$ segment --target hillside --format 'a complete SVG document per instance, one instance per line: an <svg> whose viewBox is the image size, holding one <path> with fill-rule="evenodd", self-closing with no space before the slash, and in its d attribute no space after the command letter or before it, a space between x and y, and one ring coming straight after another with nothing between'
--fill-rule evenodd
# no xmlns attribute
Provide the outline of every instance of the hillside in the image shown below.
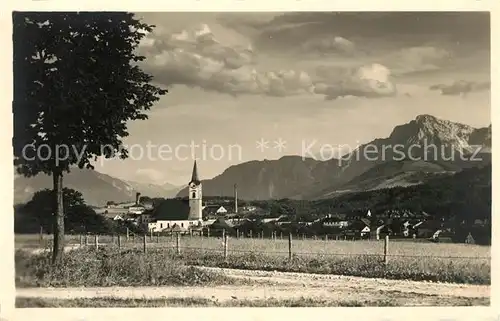
<svg viewBox="0 0 500 321"><path fill-rule="evenodd" d="M491 189L492 166L488 165L483 167L465 169L458 173L433 177L423 184L404 187L387 188L360 192L348 192L328 198L307 201L290 199L259 201L251 201L251 205L257 205L269 211L275 216L283 214L291 215L298 220L311 220L331 213L356 214L365 214L368 209L376 216L387 210L409 210L419 214L422 210L437 218L443 217L450 218L455 216L460 220L465 219L472 220L476 218L491 218L491 202L492 198Z"/></svg>
<svg viewBox="0 0 500 321"><path fill-rule="evenodd" d="M318 202L329 203L329 206L353 209L371 209L375 212L394 208L409 209L415 211L426 211L436 217L447 217L455 215L462 218L477 218L491 217L491 199L492 168L491 164L483 167L466 169L453 175L449 175L432 178L424 184L406 187L401 187L346 194L331 200L323 200Z"/></svg>
<svg viewBox="0 0 500 321"><path fill-rule="evenodd" d="M454 167L443 164L430 162L420 161L405 160L401 161L393 161L387 162L374 166L352 180L345 184L339 189L345 192L350 192L372 190L396 187L399 186L403 187L421 184L440 175L449 175L455 173L456 169ZM331 193L325 192L324 197L332 196Z"/></svg>
<svg viewBox="0 0 500 321"><path fill-rule="evenodd" d="M206 196L233 196L234 192L234 184L238 184L238 196L243 199L253 199L258 200L283 198L309 188L318 181L317 168L325 163L311 159L304 159L299 156L286 156L276 160L251 161L229 167L221 174L209 180L202 180L203 188L203 194ZM179 192L178 196L183 197L187 196L187 187Z"/></svg>

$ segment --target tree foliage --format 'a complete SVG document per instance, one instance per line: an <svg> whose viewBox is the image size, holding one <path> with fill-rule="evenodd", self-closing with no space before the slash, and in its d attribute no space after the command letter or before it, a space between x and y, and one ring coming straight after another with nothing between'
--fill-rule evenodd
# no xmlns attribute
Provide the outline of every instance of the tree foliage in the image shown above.
<svg viewBox="0 0 500 321"><path fill-rule="evenodd" d="M30 201L17 209L15 213L17 217L16 222L16 229L26 233L38 232L41 226L44 232L53 233L54 214L56 208L54 190L45 189L36 192ZM66 231L76 232L91 231L105 227L106 223L106 219L95 212L92 208L85 204L82 194L78 191L68 188L63 188L63 202L65 226Z"/></svg>
<svg viewBox="0 0 500 321"><path fill-rule="evenodd" d="M146 58L135 52L146 32L151 32L154 26L141 22L132 13L116 12L13 12L14 74L14 99L13 103L14 131L13 143L15 160L18 172L26 176L34 176L41 172L52 175L56 201L55 217L54 262L61 259L64 235L62 176L75 165L92 169L92 162L99 157L127 157L127 151L123 146L122 139L128 135L127 125L129 121L147 119L146 111L167 91L151 84L153 78L141 70L139 63Z"/></svg>

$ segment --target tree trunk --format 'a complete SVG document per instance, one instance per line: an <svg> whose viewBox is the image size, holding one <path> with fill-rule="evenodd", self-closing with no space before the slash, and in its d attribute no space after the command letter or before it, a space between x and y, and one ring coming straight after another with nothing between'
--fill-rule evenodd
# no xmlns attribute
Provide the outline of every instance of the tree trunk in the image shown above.
<svg viewBox="0 0 500 321"><path fill-rule="evenodd" d="M63 196L63 176L61 170L55 170L53 173L53 188L56 199L54 218L54 235L53 250L52 263L54 264L60 262L62 258L64 250L64 219Z"/></svg>

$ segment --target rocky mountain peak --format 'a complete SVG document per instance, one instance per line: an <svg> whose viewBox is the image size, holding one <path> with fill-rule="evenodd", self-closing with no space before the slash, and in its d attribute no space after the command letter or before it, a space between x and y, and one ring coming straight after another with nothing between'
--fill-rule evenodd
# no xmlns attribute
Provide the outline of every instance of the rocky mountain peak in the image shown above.
<svg viewBox="0 0 500 321"><path fill-rule="evenodd" d="M460 150L469 150L470 148L469 143L470 137L477 129L467 125L437 118L437 117L430 115L424 114L418 116L413 120L406 124L395 127L389 138L393 142L407 145L410 144L424 144L446 145L451 146L455 149Z"/></svg>

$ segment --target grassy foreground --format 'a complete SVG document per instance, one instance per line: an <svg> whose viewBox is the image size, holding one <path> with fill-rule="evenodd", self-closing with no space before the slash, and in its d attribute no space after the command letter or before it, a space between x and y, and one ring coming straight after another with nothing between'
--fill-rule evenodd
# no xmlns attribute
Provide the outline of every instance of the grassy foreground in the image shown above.
<svg viewBox="0 0 500 321"><path fill-rule="evenodd" d="M20 287L39 286L43 287L112 286L184 285L212 285L233 284L237 281L218 273L205 271L192 266L203 266L290 272L301 272L410 280L478 284L491 284L490 260L460 259L448 259L423 257L392 257L387 265L382 262L380 257L371 255L338 255L294 256L291 262L285 256L256 253L234 252L225 260L220 252L208 252L191 249L183 249L181 255L176 255L172 249L150 248L146 254L137 249L119 250L112 247L102 247L97 251L89 246L66 254L62 263L54 268L50 264L50 257L49 253L29 254L20 250L16 251L16 285Z"/></svg>
<svg viewBox="0 0 500 321"><path fill-rule="evenodd" d="M89 248L82 248L66 254L60 264L53 267L50 263L50 253L30 254L21 250L16 251L15 257L16 273L16 287L51 287L106 286L126 286L163 285L180 286L234 284L236 281L218 273L206 271L195 267L190 267L180 260L175 258L168 258L160 253L150 253L146 255L133 251L117 253L104 248L97 250Z"/></svg>
<svg viewBox="0 0 500 321"><path fill-rule="evenodd" d="M28 298L16 297L16 308L94 308L117 307L375 307L389 307L402 306L398 300L379 299L371 300L332 300L316 298L280 299L272 298L253 300L230 300L221 302L204 298L172 298L150 299L119 299L111 297L105 298L58 299ZM426 305L433 306L440 305L467 306L489 306L489 298L455 298L451 303L446 300L438 298L432 298ZM418 305L422 304L420 300Z"/></svg>

